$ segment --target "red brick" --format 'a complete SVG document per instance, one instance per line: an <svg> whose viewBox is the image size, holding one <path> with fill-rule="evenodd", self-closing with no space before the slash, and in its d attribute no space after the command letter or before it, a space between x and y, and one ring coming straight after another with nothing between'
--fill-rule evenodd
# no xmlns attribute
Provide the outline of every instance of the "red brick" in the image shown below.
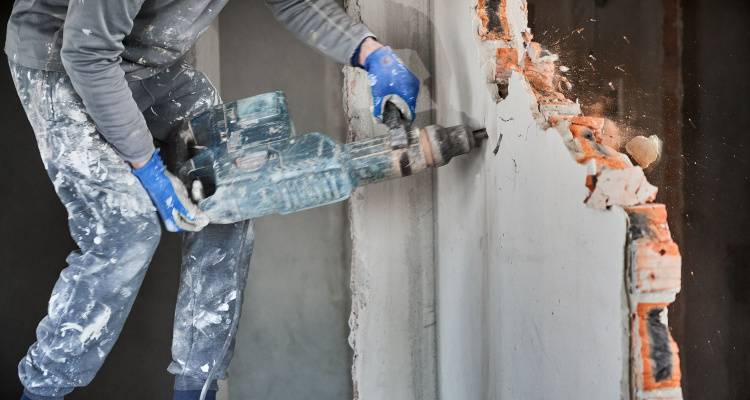
<svg viewBox="0 0 750 400"><path fill-rule="evenodd" d="M633 293L640 293L679 292L681 285L681 275L682 259L679 248L672 239L667 222L667 214L666 207L662 204L647 205L627 208L630 222L629 233L630 239L629 243L631 284Z"/></svg>
<svg viewBox="0 0 750 400"><path fill-rule="evenodd" d="M597 142L619 150L622 146L623 139L623 135L616 123L606 118L581 116L571 119L572 124L586 127L591 129Z"/></svg>
<svg viewBox="0 0 750 400"><path fill-rule="evenodd" d="M507 0L478 0L477 7L477 12L481 21L480 36L483 40L511 40L510 30L507 15Z"/></svg>
<svg viewBox="0 0 750 400"><path fill-rule="evenodd" d="M637 390L646 392L650 391L670 389L679 389L681 385L681 370L678 346L669 332L669 327L663 324L660 317L670 304L667 303L642 303L637 306L636 314L633 323L633 335L632 339L634 360L633 367L634 382Z"/></svg>
<svg viewBox="0 0 750 400"><path fill-rule="evenodd" d="M496 78L498 82L507 82L509 79L513 71L522 72L519 63L518 50L511 48L498 48L496 51Z"/></svg>

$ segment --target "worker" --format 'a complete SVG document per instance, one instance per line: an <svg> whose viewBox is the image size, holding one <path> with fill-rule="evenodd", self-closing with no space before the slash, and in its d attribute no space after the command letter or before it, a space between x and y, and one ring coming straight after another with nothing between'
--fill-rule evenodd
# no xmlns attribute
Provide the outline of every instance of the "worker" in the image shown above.
<svg viewBox="0 0 750 400"><path fill-rule="evenodd" d="M47 314L36 329L37 339L19 364L19 377L24 389L23 399L38 400L60 399L91 382L117 340L160 239L162 227L171 232L184 232L181 276L173 332L172 359L167 371L175 375L174 399L197 399L210 370L216 366L218 380L225 378L231 355L218 360L233 319L235 303L241 304L254 241L252 221L228 225L213 225L188 198L185 186L168 171L159 148L185 119L219 104L217 92L205 75L188 64L184 57L229 0L16 0L7 27L6 52L17 91L34 131L44 166L69 216L70 232L79 249L70 254L52 293ZM350 19L334 0L265 0L276 18L299 38L336 61L366 69L370 78L374 117L381 117L385 100L396 102L406 118L414 119L420 83L388 46L381 45L367 27ZM207 399L215 398L217 386L213 381Z"/></svg>

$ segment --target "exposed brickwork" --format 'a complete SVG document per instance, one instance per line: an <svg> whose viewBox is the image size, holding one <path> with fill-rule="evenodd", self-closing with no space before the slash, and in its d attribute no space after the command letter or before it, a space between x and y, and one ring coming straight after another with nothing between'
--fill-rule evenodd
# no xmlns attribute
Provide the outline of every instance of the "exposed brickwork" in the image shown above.
<svg viewBox="0 0 750 400"><path fill-rule="evenodd" d="M631 292L635 295L647 293L668 293L676 294L681 288L681 268L682 260L679 248L672 238L667 222L667 211L664 204L649 204L627 208L630 219L629 247L630 257L630 270L632 285Z"/></svg>
<svg viewBox="0 0 750 400"><path fill-rule="evenodd" d="M513 48L501 48L496 49L496 69L495 78L499 88L500 93L503 98L507 96L507 90L510 78L514 72L522 72L522 70L519 63L518 50Z"/></svg>
<svg viewBox="0 0 750 400"><path fill-rule="evenodd" d="M483 40L510 40L510 30L507 15L507 0L478 0L477 9L481 23L480 36Z"/></svg>
<svg viewBox="0 0 750 400"><path fill-rule="evenodd" d="M664 318L667 312L668 303L639 303L636 308L632 329L633 341L633 354L637 355L634 359L633 372L633 378L635 385L635 399L657 399L678 398L681 377L679 353L677 345L669 333L669 329Z"/></svg>
<svg viewBox="0 0 750 400"><path fill-rule="evenodd" d="M547 121L553 126L561 128L563 137L566 141L566 145L578 162L584 164L595 163L595 172L600 173L604 168L617 169L624 169L632 166L627 157L607 145L602 143L601 134L586 124L577 123L580 121L591 122L587 119L582 119L576 116L551 116Z"/></svg>
<svg viewBox="0 0 750 400"><path fill-rule="evenodd" d="M612 121L606 118L577 116L572 119L572 124L577 126L586 127L592 131L597 142L608 146L614 149L620 149L622 146L622 134L619 127Z"/></svg>
<svg viewBox="0 0 750 400"><path fill-rule="evenodd" d="M667 222L667 210L664 204L648 204L626 208L629 214L628 267L630 303L634 312L631 342L633 358L632 381L633 379L635 399L656 398L660 399L679 398L681 373L678 347L669 332L666 320L667 308L681 288L681 257L679 249L672 239Z"/></svg>
<svg viewBox="0 0 750 400"><path fill-rule="evenodd" d="M498 48L496 51L496 79L499 81L507 81L513 72L522 72L521 68L519 64L518 51L513 48Z"/></svg>
<svg viewBox="0 0 750 400"><path fill-rule="evenodd" d="M568 99L555 100L549 99L548 101L539 101L539 107L544 119L548 121L552 126L556 126L561 120L566 119L568 120L573 117L581 114L581 108L580 104Z"/></svg>
<svg viewBox="0 0 750 400"><path fill-rule="evenodd" d="M681 256L678 246L672 239L667 222L666 206L653 203L658 189L649 183L640 167L634 166L630 158L621 152L624 136L619 127L609 119L582 115L580 105L564 94L572 89L570 83L558 73L556 64L558 57L543 48L541 44L534 42L531 32L522 32L524 41L524 56L520 58L509 34L508 11L508 0L477 0L477 12L481 23L479 35L482 40L500 40L496 54L496 80L501 89L514 73L523 74L537 98L540 114L546 124L558 130L575 160L587 167L589 175L585 184L591 192L585 203L596 209L624 208L629 217L628 258L625 266L631 318L631 389L632 399L682 400L679 350L669 331L667 320L667 309L681 288ZM634 160L645 167L658 158L658 143L647 143L650 147L641 145L637 153L631 147L630 152Z"/></svg>
<svg viewBox="0 0 750 400"><path fill-rule="evenodd" d="M649 183L643 171L640 167L630 167L623 169L616 169L606 168L602 170L596 178L596 182L590 195L586 202L589 206L599 209L609 209L615 206L632 206L654 201L657 195L658 189Z"/></svg>

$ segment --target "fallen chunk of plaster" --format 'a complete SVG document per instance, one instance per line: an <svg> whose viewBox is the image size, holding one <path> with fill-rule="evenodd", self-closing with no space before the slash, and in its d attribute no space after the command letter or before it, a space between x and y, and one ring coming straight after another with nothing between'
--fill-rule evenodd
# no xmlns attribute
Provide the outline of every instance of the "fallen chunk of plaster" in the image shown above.
<svg viewBox="0 0 750 400"><path fill-rule="evenodd" d="M657 161L660 156L662 149L662 141L657 136L653 135L647 138L643 136L637 136L627 143L626 150L631 157L643 168L647 168L656 161Z"/></svg>
<svg viewBox="0 0 750 400"><path fill-rule="evenodd" d="M594 208L601 209L607 209L613 206L618 206L627 207L646 203L655 200L658 189L649 183L640 167L633 167L622 169L613 169L607 168L603 169L597 178L595 188L593 192L587 201L587 204Z"/></svg>

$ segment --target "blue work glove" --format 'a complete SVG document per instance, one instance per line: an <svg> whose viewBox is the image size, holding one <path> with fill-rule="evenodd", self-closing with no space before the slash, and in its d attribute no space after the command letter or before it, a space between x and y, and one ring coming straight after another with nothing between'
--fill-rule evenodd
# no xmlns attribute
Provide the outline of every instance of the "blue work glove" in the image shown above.
<svg viewBox="0 0 750 400"><path fill-rule="evenodd" d="M415 119L417 99L420 89L420 81L402 62L390 47L382 47L368 56L363 67L368 73L372 94L374 106L373 112L375 117L382 120L386 103L390 102L397 106L405 119L412 121Z"/></svg>
<svg viewBox="0 0 750 400"><path fill-rule="evenodd" d="M204 228L209 222L208 218L195 206L189 198L185 186L174 176L168 172L157 149L146 164L140 168L133 170L133 174L137 177L151 198L167 230L171 232L191 231L196 232Z"/></svg>

